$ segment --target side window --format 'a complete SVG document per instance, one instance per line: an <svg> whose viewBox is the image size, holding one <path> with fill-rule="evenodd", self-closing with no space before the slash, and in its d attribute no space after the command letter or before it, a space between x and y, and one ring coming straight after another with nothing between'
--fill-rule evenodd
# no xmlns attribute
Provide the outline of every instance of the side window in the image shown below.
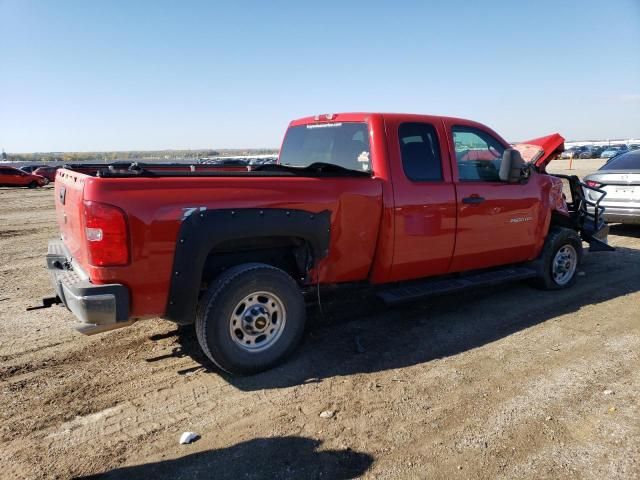
<svg viewBox="0 0 640 480"><path fill-rule="evenodd" d="M399 127L399 139L402 162L404 173L410 180L417 181L438 181L442 180L442 168L440 154L440 150L437 133L434 127L430 124L418 123L402 123Z"/></svg>
<svg viewBox="0 0 640 480"><path fill-rule="evenodd" d="M466 127L453 127L452 131L459 176L459 181L476 181L499 182L499 172L502 158L505 148L499 141L487 133L477 129Z"/></svg>

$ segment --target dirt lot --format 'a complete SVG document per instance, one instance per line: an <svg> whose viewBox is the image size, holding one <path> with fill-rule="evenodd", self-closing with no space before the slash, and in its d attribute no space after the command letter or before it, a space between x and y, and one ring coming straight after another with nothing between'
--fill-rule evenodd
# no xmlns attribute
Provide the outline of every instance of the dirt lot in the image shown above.
<svg viewBox="0 0 640 480"><path fill-rule="evenodd" d="M55 237L52 189L36 190L0 189L0 436L0 478L65 478L105 473L107 478L384 478L640 478L640 229L613 227L610 239L618 251L586 255L576 287L562 292L539 292L522 283L481 290L458 297L444 297L395 309L382 309L365 297L336 300L324 318L314 312L303 345L287 364L251 378L228 378L205 365L191 330L178 331L172 323L161 320L143 321L129 328L92 337L79 336L68 327L73 318L61 307L26 313L25 308L51 293L43 264L47 239ZM189 446L177 445L183 431L197 431L202 439ZM597 167L598 161L578 161L580 175ZM331 419L318 416L327 409L335 413ZM568 162L556 162L555 170L566 168Z"/></svg>

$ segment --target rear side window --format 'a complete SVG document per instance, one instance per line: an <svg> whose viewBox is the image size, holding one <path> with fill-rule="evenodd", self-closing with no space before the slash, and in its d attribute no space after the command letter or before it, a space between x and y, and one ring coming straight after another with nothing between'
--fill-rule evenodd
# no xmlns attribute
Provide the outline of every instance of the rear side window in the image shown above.
<svg viewBox="0 0 640 480"><path fill-rule="evenodd" d="M410 180L417 181L438 181L442 180L442 167L440 155L440 148L437 133L433 125L422 123L402 123L399 127L398 133L403 169L405 174Z"/></svg>
<svg viewBox="0 0 640 480"><path fill-rule="evenodd" d="M640 169L640 150L636 150L626 153L614 158L599 169L601 170L625 170Z"/></svg>
<svg viewBox="0 0 640 480"><path fill-rule="evenodd" d="M305 167L318 162L333 164L348 169L371 172L369 134L367 124L358 122L339 122L337 123L322 123L296 126L288 128L281 150L279 160L282 165L301 167Z"/></svg>
<svg viewBox="0 0 640 480"><path fill-rule="evenodd" d="M477 181L500 182L499 173L502 158L505 148L499 141L487 133L481 130L473 128L459 126L452 129L453 138L460 181Z"/></svg>

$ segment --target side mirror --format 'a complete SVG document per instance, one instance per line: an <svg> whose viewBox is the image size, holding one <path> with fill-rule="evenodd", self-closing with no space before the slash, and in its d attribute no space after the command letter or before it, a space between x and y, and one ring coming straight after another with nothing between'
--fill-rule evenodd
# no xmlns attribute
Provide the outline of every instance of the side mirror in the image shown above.
<svg viewBox="0 0 640 480"><path fill-rule="evenodd" d="M504 152L499 172L499 176L500 180L509 183L519 183L523 178L527 178L523 174L523 168L525 167L525 163L518 151L514 149L506 149Z"/></svg>

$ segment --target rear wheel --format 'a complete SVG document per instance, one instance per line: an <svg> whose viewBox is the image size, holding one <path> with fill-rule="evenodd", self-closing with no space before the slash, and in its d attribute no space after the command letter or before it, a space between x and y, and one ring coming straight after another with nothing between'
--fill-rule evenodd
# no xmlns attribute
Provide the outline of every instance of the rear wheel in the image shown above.
<svg viewBox="0 0 640 480"><path fill-rule="evenodd" d="M571 229L558 227L553 227L548 234L543 250L538 261L538 277L533 282L536 287L548 290L556 290L570 287L575 283L577 271L579 265L582 258L582 241L578 233Z"/></svg>
<svg viewBox="0 0 640 480"><path fill-rule="evenodd" d="M302 337L306 316L304 300L298 285L286 272L265 264L251 263L233 267L225 272L213 282L199 304L196 317L196 332L199 343L206 356L224 371L236 374L252 374L271 368L289 355L299 343Z"/></svg>

